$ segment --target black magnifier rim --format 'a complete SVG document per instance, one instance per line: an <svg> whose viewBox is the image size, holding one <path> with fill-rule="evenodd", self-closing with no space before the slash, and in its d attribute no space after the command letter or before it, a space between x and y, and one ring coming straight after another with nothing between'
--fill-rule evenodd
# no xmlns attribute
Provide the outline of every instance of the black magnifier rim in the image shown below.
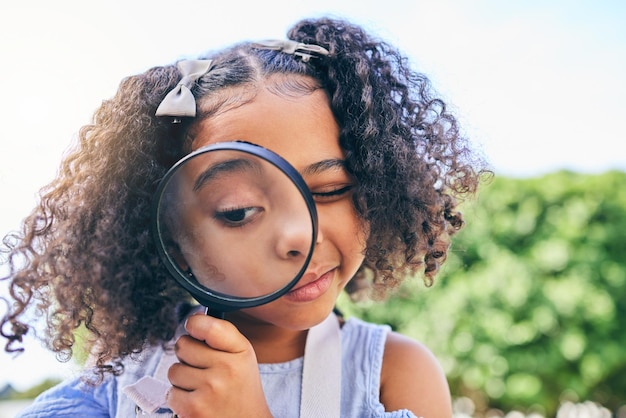
<svg viewBox="0 0 626 418"><path fill-rule="evenodd" d="M186 290L201 304L206 307L223 312L228 312L240 309L254 307L273 301L288 292L299 280L306 270L311 259L315 245L317 236L318 221L315 203L307 185L297 170L279 155L261 146L252 143L241 141L227 141L208 145L188 154L171 167L160 181L154 196L152 206L152 231L158 254L168 271L178 283ZM243 152L261 158L275 166L287 176L295 185L304 199L311 218L312 228L311 246L302 268L288 284L272 293L256 297L238 297L213 291L201 285L197 282L189 280L188 276L177 264L167 251L161 235L160 204L164 192L171 178L186 161L202 154L220 150Z"/></svg>

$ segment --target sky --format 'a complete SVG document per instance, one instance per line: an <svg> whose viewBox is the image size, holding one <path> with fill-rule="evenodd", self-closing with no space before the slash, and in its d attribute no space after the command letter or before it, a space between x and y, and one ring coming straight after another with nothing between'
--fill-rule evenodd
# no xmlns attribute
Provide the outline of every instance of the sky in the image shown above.
<svg viewBox="0 0 626 418"><path fill-rule="evenodd" d="M465 134L482 150L496 175L519 177L536 176L562 169L596 174L611 169L626 170L623 125L626 107L626 2L615 0L457 0L267 0L262 2L130 0L56 1L32 0L0 3L0 78L2 82L0 101L0 235L16 229L36 201L37 190L52 179L66 148L102 101L112 96L123 77L239 41L284 37L289 26L301 18L325 15L346 18L367 28L372 34L403 49L415 69L426 74L461 122ZM9 382L21 391L47 377L65 377L74 374L75 366L57 363L33 338L26 339L26 353L15 358L0 351L0 387ZM0 296L6 291L0 282Z"/></svg>

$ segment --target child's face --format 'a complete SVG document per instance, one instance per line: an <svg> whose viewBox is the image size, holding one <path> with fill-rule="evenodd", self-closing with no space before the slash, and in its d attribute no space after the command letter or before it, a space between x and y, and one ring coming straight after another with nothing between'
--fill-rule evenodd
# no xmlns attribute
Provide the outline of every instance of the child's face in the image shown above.
<svg viewBox="0 0 626 418"><path fill-rule="evenodd" d="M219 150L196 154L179 167L168 181L162 213L162 223L167 236L171 236L176 245L168 248L183 270L192 272L196 281L215 292L241 297L251 298L270 294L290 283L302 268L311 249L313 233L313 226L308 207L300 191L288 176L269 162L244 152L231 150Z"/></svg>
<svg viewBox="0 0 626 418"><path fill-rule="evenodd" d="M284 158L299 171L315 198L319 221L318 238L312 258L306 273L292 291L270 304L245 310L245 314L265 322L292 329L305 329L325 318L335 305L336 299L363 262L366 236L365 229L354 209L351 190L354 180L343 167L344 153L339 144L339 128L331 112L325 92L320 89L311 94L297 97L272 94L262 87L254 100L238 107L232 107L200 122L194 131L193 150L217 142L240 140L251 142L272 150Z"/></svg>

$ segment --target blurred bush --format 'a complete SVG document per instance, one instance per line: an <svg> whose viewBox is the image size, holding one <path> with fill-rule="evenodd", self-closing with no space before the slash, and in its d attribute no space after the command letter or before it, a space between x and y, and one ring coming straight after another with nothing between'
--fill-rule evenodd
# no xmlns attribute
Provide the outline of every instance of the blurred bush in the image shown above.
<svg viewBox="0 0 626 418"><path fill-rule="evenodd" d="M532 179L497 178L484 188L477 199L464 205L467 226L455 237L449 258L434 286L426 290L419 279L407 281L386 303L374 302L354 305L342 300L340 307L349 314L374 322L389 323L396 330L422 341L436 353L448 376L453 395L467 397L473 401L479 414L494 408L504 411L517 409L554 417L561 403L582 400L597 402L614 411L626 401L626 327L622 325L626 314L626 173L614 171L599 175L587 175L563 171Z"/></svg>

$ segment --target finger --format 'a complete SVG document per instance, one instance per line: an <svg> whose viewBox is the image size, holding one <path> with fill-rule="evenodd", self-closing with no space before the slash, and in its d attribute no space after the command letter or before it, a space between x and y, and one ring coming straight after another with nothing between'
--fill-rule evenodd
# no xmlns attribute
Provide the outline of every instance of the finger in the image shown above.
<svg viewBox="0 0 626 418"><path fill-rule="evenodd" d="M167 394L166 401L169 408L172 410L176 417L197 416L190 410L194 405L194 397L193 392L182 389L175 387L171 387Z"/></svg>
<svg viewBox="0 0 626 418"><path fill-rule="evenodd" d="M204 381L203 370L181 363L174 363L168 370L167 376L169 381L176 388L188 392L194 391L200 387Z"/></svg>
<svg viewBox="0 0 626 418"><path fill-rule="evenodd" d="M216 318L206 315L197 314L189 317L185 325L186 330L190 335L198 340L203 341L212 348L218 350L233 353L237 353L245 351L249 349L250 345L249 341L240 333L234 325L225 320Z"/></svg>
<svg viewBox="0 0 626 418"><path fill-rule="evenodd" d="M208 346L204 341L200 341L188 335L182 335L176 342L174 347L176 356L181 363L197 368L204 369L210 367L211 363L210 360L217 354L221 352Z"/></svg>

